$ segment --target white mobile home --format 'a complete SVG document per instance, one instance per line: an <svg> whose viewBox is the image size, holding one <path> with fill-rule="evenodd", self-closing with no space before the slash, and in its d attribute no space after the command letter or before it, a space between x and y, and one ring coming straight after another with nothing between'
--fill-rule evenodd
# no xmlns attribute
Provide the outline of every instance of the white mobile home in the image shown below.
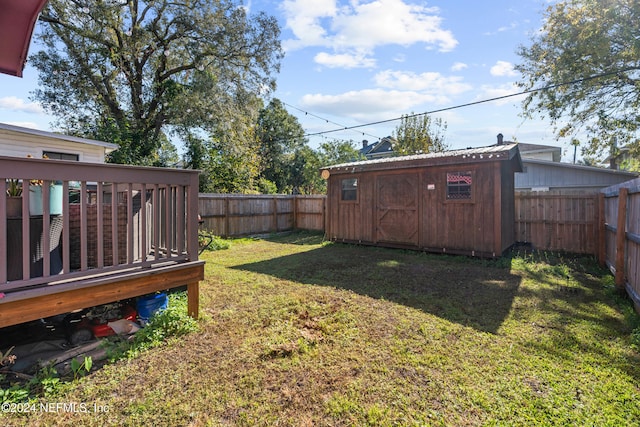
<svg viewBox="0 0 640 427"><path fill-rule="evenodd" d="M0 123L0 156L20 157L24 158L30 155L35 158L41 158L45 155L51 159L72 160L91 163L105 163L105 156L119 147L115 144L38 130Z"/></svg>

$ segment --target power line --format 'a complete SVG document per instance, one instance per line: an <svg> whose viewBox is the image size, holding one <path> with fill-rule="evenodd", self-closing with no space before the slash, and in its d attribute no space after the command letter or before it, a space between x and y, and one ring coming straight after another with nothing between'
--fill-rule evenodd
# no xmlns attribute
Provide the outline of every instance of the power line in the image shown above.
<svg viewBox="0 0 640 427"><path fill-rule="evenodd" d="M387 123L400 120L404 118L410 118L442 112L477 105L484 103L496 101L513 97L561 87L596 79L637 69L630 67L625 69L598 74L596 75L550 85L540 88L531 89L515 93L487 99L467 103L420 113L413 114L395 118L377 121L359 125L344 127L338 129L306 134L304 137L316 136L336 132L355 129Z"/></svg>
<svg viewBox="0 0 640 427"><path fill-rule="evenodd" d="M304 110L300 108L287 103L283 101L281 102L291 108L292 108L304 113L307 115L314 117L337 126L345 127L345 125L341 124L319 116L313 113ZM362 134L363 136L365 135L373 137L373 138L382 139L381 137L364 132L358 131L357 132Z"/></svg>

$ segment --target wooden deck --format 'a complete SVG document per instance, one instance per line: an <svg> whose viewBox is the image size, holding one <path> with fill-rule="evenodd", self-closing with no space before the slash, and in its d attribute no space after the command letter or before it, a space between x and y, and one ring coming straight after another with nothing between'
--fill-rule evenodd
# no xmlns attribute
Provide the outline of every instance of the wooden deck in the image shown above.
<svg viewBox="0 0 640 427"><path fill-rule="evenodd" d="M17 180L24 189L20 198L21 214L9 213L8 197L0 197L0 328L182 286L187 286L189 315L198 317L199 283L204 277L204 262L198 260L198 172L194 171L112 165L88 164L78 162L0 157L0 194L5 192L11 180ZM30 183L36 183L40 191L35 195Z"/></svg>
<svg viewBox="0 0 640 427"><path fill-rule="evenodd" d="M196 319L199 315L199 281L204 279L204 261L197 261L169 266L85 278L64 283L52 283L45 287L13 292L0 299L0 328L69 312L76 310L135 297L186 285L188 294L188 314Z"/></svg>

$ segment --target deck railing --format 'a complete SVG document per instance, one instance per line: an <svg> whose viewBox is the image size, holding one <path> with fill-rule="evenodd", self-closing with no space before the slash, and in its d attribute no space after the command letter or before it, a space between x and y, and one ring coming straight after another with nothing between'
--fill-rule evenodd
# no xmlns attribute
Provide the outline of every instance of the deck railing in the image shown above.
<svg viewBox="0 0 640 427"><path fill-rule="evenodd" d="M106 275L119 272L197 260L198 252L198 171L96 164L40 159L25 159L0 157L0 260L0 292L8 292L35 286L50 286L90 276ZM13 201L6 194L11 181L21 186L23 190L18 202L20 213L11 212Z"/></svg>

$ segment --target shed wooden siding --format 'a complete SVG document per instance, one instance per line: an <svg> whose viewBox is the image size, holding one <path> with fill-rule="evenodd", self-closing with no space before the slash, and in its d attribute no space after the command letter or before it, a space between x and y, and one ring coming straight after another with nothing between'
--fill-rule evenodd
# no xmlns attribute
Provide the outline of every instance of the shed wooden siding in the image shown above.
<svg viewBox="0 0 640 427"><path fill-rule="evenodd" d="M385 162L371 163L363 162L359 165L328 168L330 172L327 194L327 237L333 240L358 243L485 256L498 256L515 242L514 172L519 168L505 157L498 160L466 161L458 163L453 159L445 157L437 159L438 164L423 165L410 160L408 166L397 163L381 167ZM472 200L447 200L447 172L472 172ZM352 201L341 200L342 183L343 179L358 179L357 198ZM366 170L367 166L383 170Z"/></svg>
<svg viewBox="0 0 640 427"><path fill-rule="evenodd" d="M494 172L490 165L465 165L465 171L470 171L472 175L472 199L468 201L452 201L446 200L446 173L452 171L451 167L434 167L422 173L423 182L421 195L422 209L422 228L420 246L433 251L462 251L466 250L491 253L502 253L501 248L495 246L494 235L494 217L496 213L495 209ZM435 184L435 190L428 190L428 184Z"/></svg>

